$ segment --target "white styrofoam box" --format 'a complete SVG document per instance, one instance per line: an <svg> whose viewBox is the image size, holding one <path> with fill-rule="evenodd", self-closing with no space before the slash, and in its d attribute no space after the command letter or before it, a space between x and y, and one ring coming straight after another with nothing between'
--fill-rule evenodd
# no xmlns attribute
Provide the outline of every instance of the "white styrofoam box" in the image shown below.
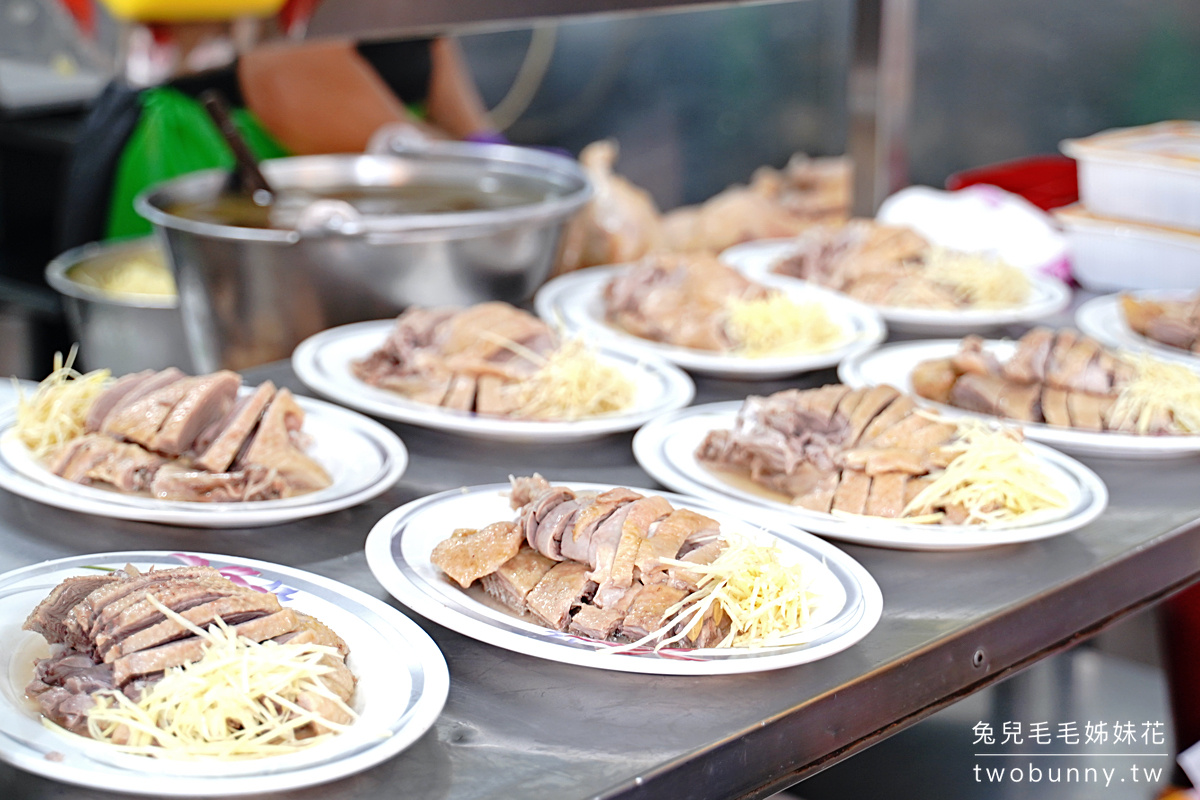
<svg viewBox="0 0 1200 800"><path fill-rule="evenodd" d="M1073 275L1086 289L1102 292L1139 289L1200 289L1200 234L1184 230L1101 217L1076 204L1053 212L1066 232Z"/></svg>
<svg viewBox="0 0 1200 800"><path fill-rule="evenodd" d="M1063 152L1078 161L1080 200L1088 210L1100 215L1186 228L1200 232L1200 121L1169 121L1139 127L1108 130L1083 139L1066 140L1060 145Z"/></svg>

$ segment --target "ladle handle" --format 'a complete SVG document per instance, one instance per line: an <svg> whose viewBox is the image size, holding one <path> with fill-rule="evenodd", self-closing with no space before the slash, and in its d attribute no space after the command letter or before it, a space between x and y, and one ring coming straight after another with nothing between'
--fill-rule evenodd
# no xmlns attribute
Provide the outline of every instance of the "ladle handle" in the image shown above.
<svg viewBox="0 0 1200 800"><path fill-rule="evenodd" d="M262 205L266 205L275 194L259 167L256 159L235 125L228 105L221 93L210 89L200 94L200 99L234 154L236 163L235 174L242 190ZM266 202L259 202L262 192L267 193Z"/></svg>

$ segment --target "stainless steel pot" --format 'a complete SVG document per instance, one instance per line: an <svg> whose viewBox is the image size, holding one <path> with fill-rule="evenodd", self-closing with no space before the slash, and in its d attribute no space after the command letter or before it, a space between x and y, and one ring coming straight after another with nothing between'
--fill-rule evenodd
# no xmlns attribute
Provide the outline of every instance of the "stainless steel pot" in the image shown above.
<svg viewBox="0 0 1200 800"><path fill-rule="evenodd" d="M173 262L190 349L198 369L239 368L288 357L296 344L313 333L344 323L394 316L407 305L464 305L491 299L519 302L528 299L550 274L564 224L590 198L591 186L576 160L528 148L455 142L431 144L399 155L342 155L284 158L263 163L263 171L276 190L302 189L319 195L347 188L470 182L486 190L532 189L540 199L528 204L480 210L382 216L303 213L303 223L292 229L234 227L184 218L171 212L178 204L211 201L225 185L226 172L198 172L149 189L136 200L136 208L155 225Z"/></svg>
<svg viewBox="0 0 1200 800"><path fill-rule="evenodd" d="M153 237L115 243L93 243L69 250L51 261L44 272L47 283L61 294L69 329L80 346L76 364L84 369L108 368L117 375L149 368L156 369L175 366L189 372L194 371L182 324L177 297L114 295L78 282L72 276L83 270L101 271L133 259L144 259L167 266L162 250Z"/></svg>

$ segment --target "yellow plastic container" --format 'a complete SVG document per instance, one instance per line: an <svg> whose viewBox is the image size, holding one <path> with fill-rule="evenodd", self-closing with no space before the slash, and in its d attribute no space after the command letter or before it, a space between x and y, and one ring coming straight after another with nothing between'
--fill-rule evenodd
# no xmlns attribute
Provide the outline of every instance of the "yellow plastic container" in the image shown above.
<svg viewBox="0 0 1200 800"><path fill-rule="evenodd" d="M265 17L273 15L281 9L286 0L100 0L113 16L120 19L143 22L195 22L228 20L243 16Z"/></svg>

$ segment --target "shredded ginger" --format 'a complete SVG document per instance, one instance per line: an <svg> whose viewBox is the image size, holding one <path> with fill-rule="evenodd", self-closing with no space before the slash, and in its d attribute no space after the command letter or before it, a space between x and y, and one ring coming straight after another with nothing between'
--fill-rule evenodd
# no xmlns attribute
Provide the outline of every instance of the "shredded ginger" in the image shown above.
<svg viewBox="0 0 1200 800"><path fill-rule="evenodd" d="M1010 522L1031 513L1064 508L1068 502L1066 495L1053 486L1053 481L1031 451L1020 439L1020 434L1009 429L991 429L981 423L963 422L959 426L958 439L951 447L961 451L938 476L907 504L900 517L912 522L936 522L942 518L934 509L950 506L960 506L967 514L966 524L992 524Z"/></svg>
<svg viewBox="0 0 1200 800"><path fill-rule="evenodd" d="M18 438L38 458L43 458L56 447L83 434L87 415L92 403L107 387L111 374L107 368L82 374L72 368L76 351L73 347L65 361L60 353L55 354L53 371L41 382L29 398L22 390L19 394L15 430Z"/></svg>
<svg viewBox="0 0 1200 800"><path fill-rule="evenodd" d="M78 283L96 288L106 293L122 295L146 295L162 297L174 297L177 293L176 284L170 271L162 264L144 257L129 259L102 269L73 269L70 274L71 279Z"/></svg>
<svg viewBox="0 0 1200 800"><path fill-rule="evenodd" d="M732 340L738 344L737 352L748 357L758 357L791 353L812 353L828 351L846 337L841 328L832 321L824 307L815 302L797 303L781 292L773 292L760 299L733 299L727 305L728 316L726 330Z"/></svg>
<svg viewBox="0 0 1200 800"><path fill-rule="evenodd" d="M694 641L706 618L710 616L718 625L728 618L731 629L716 647L761 647L779 643L781 638L801 631L809 625L823 596L813 588L818 582L812 568L782 561L778 546L757 544L740 537L722 539L726 547L709 565L664 558L661 564L684 568L701 577L698 588L666 611L662 626L639 641L614 650L618 652L657 641L656 650L685 640ZM678 633L658 640L678 627Z"/></svg>
<svg viewBox="0 0 1200 800"><path fill-rule="evenodd" d="M148 595L150 602L169 618L209 642L201 660L167 670L161 680L149 686L136 703L119 691L107 690L93 694L96 704L88 713L88 730L93 739L109 742L131 754L180 759L252 759L293 752L325 741L346 728L296 704L301 693L312 692L330 700L352 720L356 714L320 680L333 669L322 662L327 658L340 658L335 648L314 644L255 642L240 636L219 620L205 632ZM303 738L303 729L314 724L325 732Z"/></svg>
<svg viewBox="0 0 1200 800"><path fill-rule="evenodd" d="M635 400L636 388L631 378L618 367L602 362L594 351L577 338L567 341L545 357L523 350L523 355L541 366L535 373L521 381L515 417L545 420L573 420L618 412L630 407Z"/></svg>
<svg viewBox="0 0 1200 800"><path fill-rule="evenodd" d="M1161 431L1186 434L1200 434L1200 376L1186 366L1157 359L1144 355L1125 355L1125 359L1135 368L1134 377L1121 390L1111 413L1110 428L1130 426L1140 434Z"/></svg>
<svg viewBox="0 0 1200 800"><path fill-rule="evenodd" d="M925 265L921 273L923 279L948 288L954 295L956 300L964 306L983 308L1011 307L1025 302L1030 292L1030 282L1024 272L998 259L989 258L982 254L965 252L933 247L926 254Z"/></svg>

